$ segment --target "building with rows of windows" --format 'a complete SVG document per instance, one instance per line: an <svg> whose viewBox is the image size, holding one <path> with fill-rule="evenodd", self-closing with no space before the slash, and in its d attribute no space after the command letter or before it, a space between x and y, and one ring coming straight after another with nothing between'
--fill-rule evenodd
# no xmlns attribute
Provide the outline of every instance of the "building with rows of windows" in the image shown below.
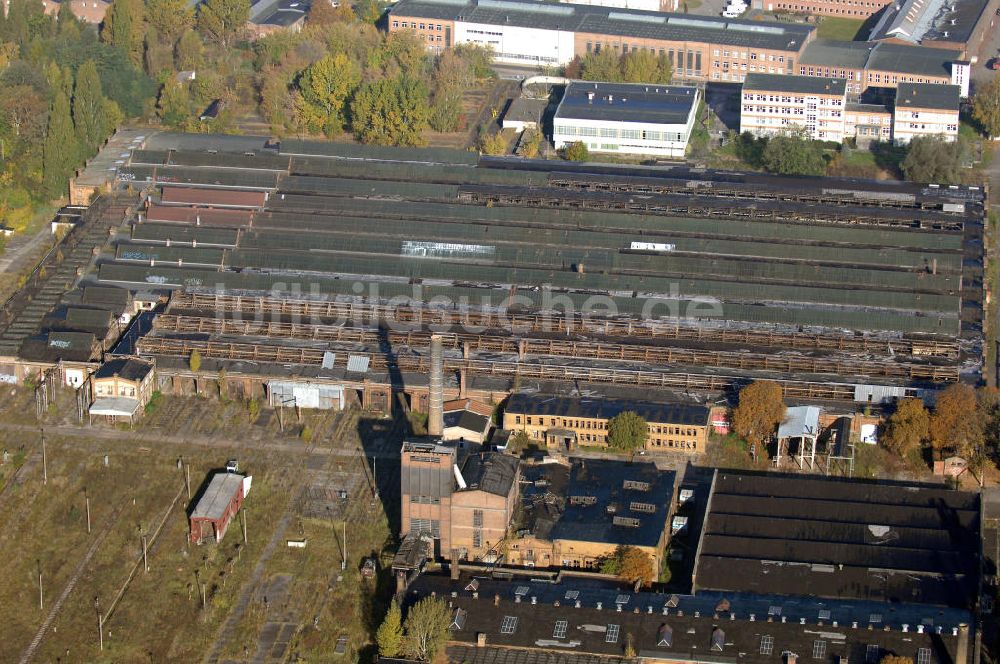
<svg viewBox="0 0 1000 664"><path fill-rule="evenodd" d="M626 399L602 398L598 399L572 398L536 394L514 393L504 407L503 429L525 432L532 440L542 442L550 449L572 450L578 446L593 447L606 447L608 422L614 416L627 411L635 412L646 420L649 428L646 449L650 451L677 451L690 454L703 453L708 436L709 409L703 405L684 403L655 403Z"/></svg>
<svg viewBox="0 0 1000 664"><path fill-rule="evenodd" d="M949 141L957 139L960 93L959 86L922 83L901 83L891 96L893 100L889 105L849 102L844 79L822 79L805 76L772 76L749 75L741 88L741 130L759 137L804 130L810 139L840 142L849 138L857 139L861 144L877 141L905 144L917 136L940 136Z"/></svg>
<svg viewBox="0 0 1000 664"><path fill-rule="evenodd" d="M809 137L815 140L843 141L845 127L846 81L842 79L826 79L795 76L782 76L766 74L748 74L742 86L741 115L741 132L748 132L757 136L769 136L795 130L804 130Z"/></svg>
<svg viewBox="0 0 1000 664"><path fill-rule="evenodd" d="M696 118L700 93L696 87L665 86L579 82L573 82L567 86L563 97L554 115L553 128L553 144L558 149L579 141L594 151L683 158Z"/></svg>

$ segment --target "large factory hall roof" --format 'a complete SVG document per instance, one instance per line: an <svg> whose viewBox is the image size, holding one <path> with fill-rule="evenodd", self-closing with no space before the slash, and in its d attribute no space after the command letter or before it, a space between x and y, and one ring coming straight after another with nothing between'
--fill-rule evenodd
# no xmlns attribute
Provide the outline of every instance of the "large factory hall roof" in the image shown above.
<svg viewBox="0 0 1000 664"><path fill-rule="evenodd" d="M523 0L471 0L467 2L448 0L401 0L391 9L389 21L407 17L459 21L481 24L509 25L571 32L684 42L698 42L797 52L810 36L814 27L801 24L736 20L680 14Z"/></svg>
<svg viewBox="0 0 1000 664"><path fill-rule="evenodd" d="M978 587L979 501L977 494L935 487L796 476L718 471L713 482L695 570L696 590L797 594L807 587L814 596L847 599L924 603L970 609Z"/></svg>
<svg viewBox="0 0 1000 664"><path fill-rule="evenodd" d="M379 297L466 298L471 304L538 310L593 306L595 296L631 316L688 318L758 324L952 335L959 333L965 223L978 223L983 195L974 189L836 179L813 180L677 168L620 167L475 158L471 153L444 149L392 149L293 140L255 149L250 139L231 142L206 136L202 151L190 136L178 136L179 149L165 150L175 135L154 136L155 149L137 150L123 170L136 182L155 186L145 219L100 262L97 277L103 283L134 288L222 288L235 291L270 291L294 284L322 295L349 296L377 291ZM223 210L198 205L210 191L249 188L267 195L262 209ZM155 184L167 186L171 200L160 201Z"/></svg>

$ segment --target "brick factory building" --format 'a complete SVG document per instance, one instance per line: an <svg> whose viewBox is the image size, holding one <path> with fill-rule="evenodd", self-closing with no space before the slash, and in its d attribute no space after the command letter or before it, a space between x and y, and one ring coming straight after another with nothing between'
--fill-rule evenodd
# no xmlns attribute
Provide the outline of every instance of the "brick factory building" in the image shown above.
<svg viewBox="0 0 1000 664"><path fill-rule="evenodd" d="M217 543L223 539L232 520L239 511L250 490L252 477L229 472L217 472L212 476L197 502L193 507L189 515L190 539L193 544L201 544L207 540Z"/></svg>
<svg viewBox="0 0 1000 664"><path fill-rule="evenodd" d="M579 445L590 447L607 447L607 423L614 416L627 411L634 412L645 418L649 429L646 451L676 451L688 454L703 453L708 439L709 408L689 403L659 403L637 400L598 398L594 399L564 397L549 395L514 393L504 407L503 428L512 431L524 431L531 440L540 442L547 448L566 451L574 449Z"/></svg>

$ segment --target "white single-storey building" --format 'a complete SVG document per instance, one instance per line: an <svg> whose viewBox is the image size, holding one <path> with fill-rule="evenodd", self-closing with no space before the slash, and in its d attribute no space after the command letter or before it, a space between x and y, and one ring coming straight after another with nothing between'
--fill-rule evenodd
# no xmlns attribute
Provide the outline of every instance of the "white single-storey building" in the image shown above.
<svg viewBox="0 0 1000 664"><path fill-rule="evenodd" d="M553 119L553 143L557 150L576 142L583 142L591 151L683 158L696 119L700 96L698 89L693 87L638 84L601 83L575 81L568 85Z"/></svg>

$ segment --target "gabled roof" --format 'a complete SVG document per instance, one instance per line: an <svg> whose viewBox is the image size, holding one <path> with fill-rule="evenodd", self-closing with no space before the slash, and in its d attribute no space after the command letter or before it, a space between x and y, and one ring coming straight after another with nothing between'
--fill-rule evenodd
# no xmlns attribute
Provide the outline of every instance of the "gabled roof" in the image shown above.
<svg viewBox="0 0 1000 664"><path fill-rule="evenodd" d="M94 378L99 379L110 378L116 375L125 380L140 382L153 370L153 365L146 361L134 358L116 358L102 364L100 368L94 373Z"/></svg>
<svg viewBox="0 0 1000 664"><path fill-rule="evenodd" d="M191 513L191 519L217 519L221 518L235 497L242 489L244 476L235 473L219 472L212 476L208 486Z"/></svg>
<svg viewBox="0 0 1000 664"><path fill-rule="evenodd" d="M815 28L802 24L727 19L714 17L580 5L573 5L523 0L402 0L390 10L390 19L408 17L459 21L484 24L500 24L572 32L688 42L698 42L797 52Z"/></svg>
<svg viewBox="0 0 1000 664"><path fill-rule="evenodd" d="M479 490L499 496L508 496L518 474L519 460L515 457L498 452L481 452L467 456L460 472L469 490Z"/></svg>
<svg viewBox="0 0 1000 664"><path fill-rule="evenodd" d="M655 403L629 399L587 398L570 398L552 395L516 393L509 398L504 412L531 415L548 415L600 419L609 419L620 413L628 411L635 412L649 423L707 425L709 409L702 405L690 403Z"/></svg>

